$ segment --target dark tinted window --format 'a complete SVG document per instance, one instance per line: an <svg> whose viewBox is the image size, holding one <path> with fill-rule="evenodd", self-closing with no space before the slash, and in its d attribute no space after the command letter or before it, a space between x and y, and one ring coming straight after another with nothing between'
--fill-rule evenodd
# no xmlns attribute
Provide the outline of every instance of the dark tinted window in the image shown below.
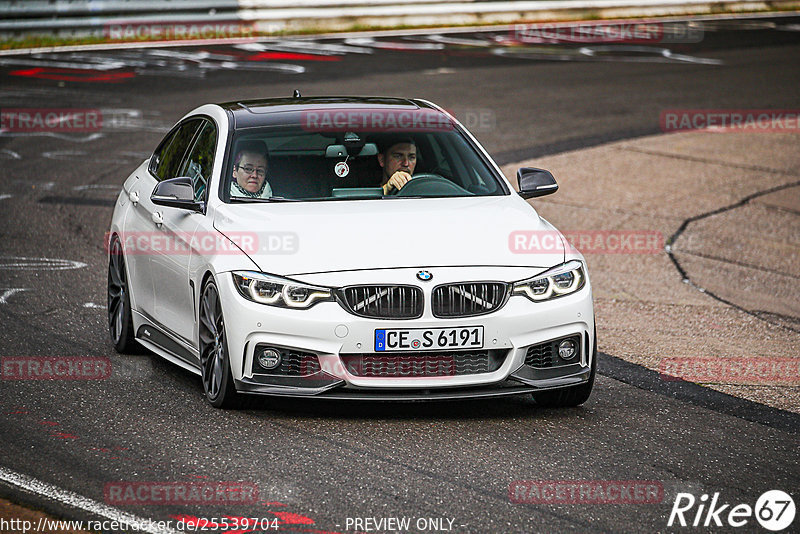
<svg viewBox="0 0 800 534"><path fill-rule="evenodd" d="M432 197L455 196L487 196L508 194L495 171L459 130L449 123L416 129L383 131L361 131L328 127L320 131L306 125L249 129L236 131L233 141L234 148L244 142L257 142L268 147L268 169L266 178L275 197L297 200L339 200L343 198L357 198L362 188L364 195L372 197L384 178L377 153L398 142L415 144L416 162L413 177L423 176L422 180L408 182L414 187L405 186L407 196ZM222 187L223 199L230 186L233 168L225 170L227 180ZM233 165L236 151L232 151L230 165Z"/></svg>
<svg viewBox="0 0 800 534"><path fill-rule="evenodd" d="M215 125L209 121L203 121L203 125L189 154L184 161L178 176L187 176L191 178L194 191L195 201L204 200L205 196L206 187L211 177L217 138Z"/></svg>
<svg viewBox="0 0 800 534"><path fill-rule="evenodd" d="M150 165L150 170L159 181L168 179L180 176L179 171L184 156L198 128L202 121L199 119L193 119L184 123L171 133L161 144L154 154L153 158Z"/></svg>

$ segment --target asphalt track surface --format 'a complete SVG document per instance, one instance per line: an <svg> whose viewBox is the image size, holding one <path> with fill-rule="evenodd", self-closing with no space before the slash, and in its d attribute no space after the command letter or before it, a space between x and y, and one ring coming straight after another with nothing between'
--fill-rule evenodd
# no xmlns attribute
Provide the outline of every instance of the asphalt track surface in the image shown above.
<svg viewBox="0 0 800 534"><path fill-rule="evenodd" d="M319 39L329 56L305 55L303 43L240 47L228 45L0 57L0 104L4 108L87 108L103 110L104 126L98 131L37 134L5 131L0 138L0 236L0 356L89 356L110 358L115 372L105 381L0 381L0 465L103 503L106 485L123 481L240 481L258 487L259 502L246 504L116 506L139 517L161 520L194 517L240 516L279 519L281 532L366 532L347 523L348 518L452 518L452 532L587 532L732 531L726 528L667 528L667 519L677 492L719 494L722 502L754 504L763 491L781 489L799 496L798 417L687 384L658 380L656 374L603 353L594 393L582 408L543 410L527 398L423 404L370 404L266 399L243 411L218 411L206 405L198 378L152 355L117 356L108 339L105 308L106 262L103 240L120 183L182 114L205 102L288 95L297 87L306 95L347 94L412 96L430 99L457 113L501 163L659 132L659 115L665 109L798 109L800 97L800 18L715 23L694 43L619 45L587 52L576 45L546 45L496 53L499 32L395 37L345 42L342 38ZM664 489L659 502L648 504L538 504L509 502L509 485L518 480L655 481ZM0 484L0 494L78 519L98 517ZM763 531L752 518L741 531Z"/></svg>

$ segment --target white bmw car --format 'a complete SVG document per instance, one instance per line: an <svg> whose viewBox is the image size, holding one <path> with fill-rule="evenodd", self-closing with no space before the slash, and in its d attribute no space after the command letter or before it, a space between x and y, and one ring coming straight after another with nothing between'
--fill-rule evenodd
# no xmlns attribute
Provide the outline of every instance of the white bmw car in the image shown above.
<svg viewBox="0 0 800 534"><path fill-rule="evenodd" d="M187 114L164 138L151 156L129 175L116 202L109 235L108 310L110 335L117 352L128 352L140 345L201 377L206 399L215 407L233 407L244 393L341 399L432 400L530 394L542 406L575 406L589 399L596 371L596 333L590 282L583 257L525 199L556 192L554 176L541 169L520 168L518 194L476 139L446 111L427 101L390 98L324 97L298 97L204 105Z"/></svg>

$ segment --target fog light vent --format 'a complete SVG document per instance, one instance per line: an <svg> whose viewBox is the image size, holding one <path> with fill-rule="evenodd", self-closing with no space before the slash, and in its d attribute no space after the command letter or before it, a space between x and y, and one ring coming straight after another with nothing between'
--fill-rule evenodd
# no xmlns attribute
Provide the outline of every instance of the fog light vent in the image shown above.
<svg viewBox="0 0 800 534"><path fill-rule="evenodd" d="M255 348L251 368L252 373L264 375L293 377L313 375L320 372L321 368L319 360L316 354L302 351L293 348L272 346L266 343L258 343Z"/></svg>
<svg viewBox="0 0 800 534"><path fill-rule="evenodd" d="M561 338L530 346L526 352L525 364L531 367L538 368L547 368L575 363L575 359L580 353L581 342L579 335L574 335L565 338Z"/></svg>

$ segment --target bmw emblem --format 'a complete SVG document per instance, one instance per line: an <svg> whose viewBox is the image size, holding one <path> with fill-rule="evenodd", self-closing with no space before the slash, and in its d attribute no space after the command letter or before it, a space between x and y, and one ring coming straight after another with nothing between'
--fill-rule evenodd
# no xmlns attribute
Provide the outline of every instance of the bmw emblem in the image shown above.
<svg viewBox="0 0 800 534"><path fill-rule="evenodd" d="M424 270L417 272L416 277L421 281L430 281L433 277L432 273L428 271Z"/></svg>

